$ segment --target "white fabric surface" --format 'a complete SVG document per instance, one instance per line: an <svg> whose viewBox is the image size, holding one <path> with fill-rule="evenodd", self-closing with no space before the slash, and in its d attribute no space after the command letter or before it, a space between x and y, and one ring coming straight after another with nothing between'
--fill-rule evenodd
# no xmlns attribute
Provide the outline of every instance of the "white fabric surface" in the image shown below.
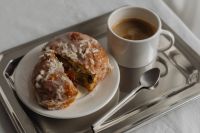
<svg viewBox="0 0 200 133"><path fill-rule="evenodd" d="M105 13L123 5L130 4L134 1L132 0L81 0L42 0L38 1L34 0L0 0L0 52L10 48L29 41L50 33L74 24L79 23L83 21ZM200 98L185 105L178 109L173 111L157 120L134 131L129 131L136 133L189 133L200 133ZM12 125L1 104L0 105L0 133L11 133L15 131ZM150 0L145 0L147 1L152 1ZM146 1L142 0L144 2Z"/></svg>
<svg viewBox="0 0 200 133"><path fill-rule="evenodd" d="M199 15L200 11L200 1L198 0L188 0L190 1L186 0L164 0L170 7L183 21L193 32L193 33L197 35L196 36L200 38L200 31L199 27L200 19Z"/></svg>

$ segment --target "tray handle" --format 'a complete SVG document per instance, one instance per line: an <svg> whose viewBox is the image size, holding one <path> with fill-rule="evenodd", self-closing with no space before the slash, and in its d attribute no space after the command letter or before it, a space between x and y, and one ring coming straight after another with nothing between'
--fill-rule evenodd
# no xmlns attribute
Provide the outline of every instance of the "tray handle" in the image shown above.
<svg viewBox="0 0 200 133"><path fill-rule="evenodd" d="M181 73L185 76L186 80L186 84L191 84L195 83L199 81L199 72L196 68L192 66L190 62L187 61L186 60L184 56L182 56L179 52L175 51L171 51L168 56L169 56L169 57L172 62ZM180 62L180 60L182 60L186 61L186 65L187 64L186 66L185 63Z"/></svg>
<svg viewBox="0 0 200 133"><path fill-rule="evenodd" d="M22 125L16 115L11 105L4 92L3 91L2 87L0 85L0 93L1 101L4 105L5 109L6 109L9 116L16 129L18 133L25 133L25 131Z"/></svg>

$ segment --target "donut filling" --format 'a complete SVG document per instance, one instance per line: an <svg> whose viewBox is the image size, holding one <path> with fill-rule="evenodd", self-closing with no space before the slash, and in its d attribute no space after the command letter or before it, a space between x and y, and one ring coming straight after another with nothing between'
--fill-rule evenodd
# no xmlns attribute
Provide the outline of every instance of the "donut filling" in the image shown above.
<svg viewBox="0 0 200 133"><path fill-rule="evenodd" d="M74 62L70 59L68 58L64 58L59 55L56 55L58 59L58 60L62 62L65 70L65 72L70 79L74 82L81 85L81 86L85 87L88 91L92 91L95 86L96 86L97 82L97 76L96 78L95 74L92 74L88 71L80 64Z"/></svg>

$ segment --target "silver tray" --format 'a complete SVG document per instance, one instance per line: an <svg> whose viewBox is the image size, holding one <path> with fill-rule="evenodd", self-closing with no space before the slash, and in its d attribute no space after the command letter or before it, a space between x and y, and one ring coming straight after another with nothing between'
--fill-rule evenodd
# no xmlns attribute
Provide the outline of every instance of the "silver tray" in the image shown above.
<svg viewBox="0 0 200 133"><path fill-rule="evenodd" d="M33 112L24 106L17 97L15 93L13 74L19 62L27 52L36 46L49 41L53 37L64 33L68 31L79 31L91 35L100 41L106 49L106 23L109 13L101 16L71 27L59 31L22 45L8 50L0 54L0 98L14 126L19 133L40 133L46 132L51 133L74 132L122 132L127 131L130 129L135 129L157 118L187 102L199 96L200 94L199 74L198 65L200 63L199 56L190 48L188 46L183 37L179 36L176 31L172 30L163 20L164 28L170 30L174 33L176 40L176 45L167 51L158 54L157 62L146 67L135 69L129 69L120 66L121 81L120 82L119 90L110 102L100 110L90 115L79 118L63 120L47 118L48 117L41 116ZM135 99L109 119L106 123L99 128L93 130L92 124L96 121L112 107L118 103L121 99L129 93L131 89L138 85L138 81L140 76L143 72L151 67L151 65L160 68L162 75L158 85L153 91L149 91L145 90L139 93L135 98ZM163 37L161 37L161 46L169 42ZM121 118L120 121L116 121L116 118Z"/></svg>

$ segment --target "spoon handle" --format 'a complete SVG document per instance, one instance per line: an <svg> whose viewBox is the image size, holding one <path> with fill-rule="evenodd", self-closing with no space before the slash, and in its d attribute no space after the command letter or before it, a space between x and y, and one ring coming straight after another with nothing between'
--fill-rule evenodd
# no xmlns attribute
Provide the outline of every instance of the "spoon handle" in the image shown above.
<svg viewBox="0 0 200 133"><path fill-rule="evenodd" d="M98 129L98 125L99 126L114 114L120 109L123 107L134 98L137 93L137 91L138 93L140 89L144 87L141 85L139 86L131 91L132 92L128 95L115 106L102 117L96 122L93 124L93 128L97 127Z"/></svg>

